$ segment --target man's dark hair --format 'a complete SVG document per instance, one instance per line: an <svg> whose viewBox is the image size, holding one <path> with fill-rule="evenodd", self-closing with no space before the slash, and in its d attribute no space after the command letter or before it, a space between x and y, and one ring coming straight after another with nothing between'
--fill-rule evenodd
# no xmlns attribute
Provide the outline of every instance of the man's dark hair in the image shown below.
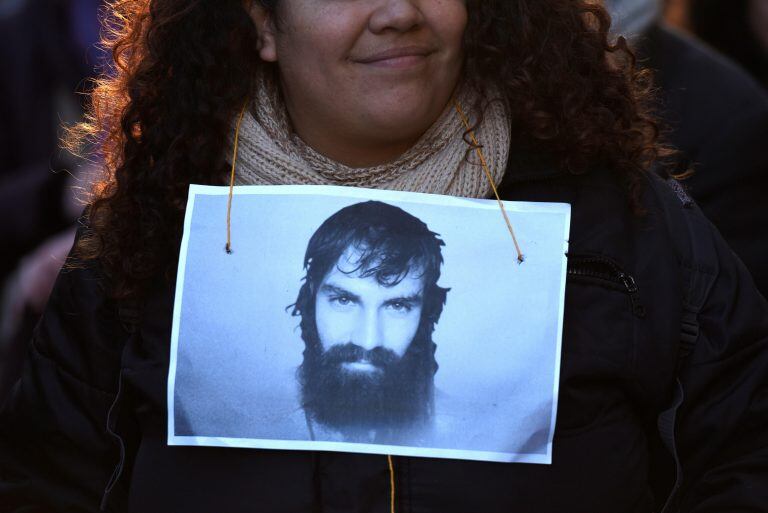
<svg viewBox="0 0 768 513"><path fill-rule="evenodd" d="M438 367L434 357L436 346L432 341L432 334L442 312L448 290L437 285L443 260L441 250L445 243L419 219L399 208L379 201L367 201L343 208L331 216L319 227L310 240L304 258L305 276L291 315L302 317L300 327L305 345L304 362L297 372L304 391L303 404L312 417L322 422L337 424L343 419L322 417L312 402L328 401L328 397L316 396L308 385L324 355L317 331L315 312L316 295L323 279L348 249L354 250L356 258L351 269L346 268L341 272L374 278L383 286L390 287L399 284L407 275L421 277L424 283L421 319L415 336L402 359L400 369L408 375L407 384L402 382L400 393L403 398L391 418L378 420L378 425L393 426L406 421L426 421L431 417L433 406L433 379Z"/></svg>
<svg viewBox="0 0 768 513"><path fill-rule="evenodd" d="M424 280L422 320L419 331L424 329L426 334L431 334L442 312L448 289L437 286L443 261L441 249L445 244L436 233L430 231L425 223L400 208L378 201L368 201L343 208L331 216L316 230L308 244L303 263L306 274L296 302L293 306L292 315L302 317L301 327L304 340L308 343L307 334L317 339L314 311L314 302L320 283L346 250L350 248L357 250L359 257L355 269L344 271L348 274L360 273L361 277L374 276L381 285L390 287L399 284L409 273L420 272Z"/></svg>

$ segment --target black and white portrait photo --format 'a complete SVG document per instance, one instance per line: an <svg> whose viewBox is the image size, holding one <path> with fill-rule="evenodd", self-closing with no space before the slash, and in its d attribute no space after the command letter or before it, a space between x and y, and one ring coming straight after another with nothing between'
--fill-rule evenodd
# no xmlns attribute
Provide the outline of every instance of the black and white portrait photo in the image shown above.
<svg viewBox="0 0 768 513"><path fill-rule="evenodd" d="M400 208L378 201L366 201L343 208L325 221L310 239L304 259L305 277L292 313L301 317L301 334L305 345L304 358L298 372L301 389L301 403L312 439L319 428L337 431L346 441L393 443L407 439L410 433L417 432L431 421L434 413L434 375L437 369L432 333L441 313L448 291L437 284L442 263L441 240L421 221Z"/></svg>
<svg viewBox="0 0 768 513"><path fill-rule="evenodd" d="M421 194L319 186L236 187L231 206L231 252L225 251L228 188L191 186L177 281L168 390L168 444L266 449L324 450L511 462L550 463L557 402L565 270L570 211L568 204L504 203L525 259L519 264L513 239L497 202Z"/></svg>

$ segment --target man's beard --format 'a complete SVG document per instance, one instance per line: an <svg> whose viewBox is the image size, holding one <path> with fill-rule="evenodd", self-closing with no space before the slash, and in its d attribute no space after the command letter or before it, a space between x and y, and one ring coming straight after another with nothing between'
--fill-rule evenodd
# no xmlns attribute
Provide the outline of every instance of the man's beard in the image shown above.
<svg viewBox="0 0 768 513"><path fill-rule="evenodd" d="M319 344L313 344L314 348L306 348L304 362L298 370L303 406L310 419L345 433L373 430L382 431L405 430L423 425L431 418L433 399L433 378L436 368L431 340L426 344L414 340L404 355L400 358L392 351L383 347L377 347L369 351L351 343L332 347L323 352ZM344 363L365 362L376 369L368 372L356 372L344 367Z"/></svg>

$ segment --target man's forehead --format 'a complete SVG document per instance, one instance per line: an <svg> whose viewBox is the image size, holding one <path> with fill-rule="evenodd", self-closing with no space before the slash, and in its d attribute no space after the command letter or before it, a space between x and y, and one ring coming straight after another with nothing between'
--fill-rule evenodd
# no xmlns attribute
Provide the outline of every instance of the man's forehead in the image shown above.
<svg viewBox="0 0 768 513"><path fill-rule="evenodd" d="M367 249L351 246L342 253L336 263L331 268L328 274L335 270L339 272L360 278L370 270L383 264L388 256L386 252L379 252L371 257L367 254ZM424 274L424 269L423 265L417 263L409 262L397 271L408 271L407 275L414 278L421 278ZM364 258L369 261L363 262Z"/></svg>
<svg viewBox="0 0 768 513"><path fill-rule="evenodd" d="M382 293L389 295L404 296L419 295L424 289L424 274L421 266L413 266L407 269L407 273L398 282L391 285L381 284L375 275L365 275L370 268L381 264L383 258L379 257L369 262L367 267L362 267L361 262L364 252L350 247L341 255L336 263L330 269L322 281L323 284L357 293L361 293L373 289L382 289Z"/></svg>
<svg viewBox="0 0 768 513"><path fill-rule="evenodd" d="M319 289L324 292L344 292L360 296L376 296L382 299L403 298L410 298L419 296L423 293L424 285L423 277L419 276L406 275L402 280L392 285L386 285L379 283L375 276L362 276L359 272L350 274L344 273L335 267L326 275Z"/></svg>

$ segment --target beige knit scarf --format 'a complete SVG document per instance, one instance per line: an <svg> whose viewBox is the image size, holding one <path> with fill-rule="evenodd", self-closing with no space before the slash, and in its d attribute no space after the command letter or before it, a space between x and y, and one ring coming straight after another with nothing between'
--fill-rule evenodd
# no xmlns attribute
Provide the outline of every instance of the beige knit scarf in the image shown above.
<svg viewBox="0 0 768 513"><path fill-rule="evenodd" d="M262 79L255 100L245 114L241 125L236 170L236 185L281 185L285 184L338 185L441 194L477 198L488 197L492 189L476 155L464 139L465 127L451 101L440 117L415 144L411 149L392 162L367 168L353 168L329 159L312 149L293 132L287 112L276 86ZM475 132L496 185L500 182L507 164L511 129L504 101L491 101L486 108L482 122ZM464 111L468 112L477 101L466 87L460 87L455 97Z"/></svg>

